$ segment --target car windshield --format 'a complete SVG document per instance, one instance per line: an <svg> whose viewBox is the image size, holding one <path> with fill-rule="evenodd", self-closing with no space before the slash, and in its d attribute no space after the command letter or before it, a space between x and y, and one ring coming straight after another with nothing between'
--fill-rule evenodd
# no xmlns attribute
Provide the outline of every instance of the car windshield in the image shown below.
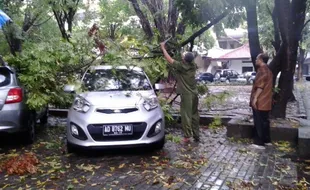
<svg viewBox="0 0 310 190"><path fill-rule="evenodd" d="M4 68L0 68L0 87L6 86L10 84L11 79L10 78L10 73L8 69Z"/></svg>
<svg viewBox="0 0 310 190"><path fill-rule="evenodd" d="M150 84L144 73L133 70L119 69L111 69L105 70L101 70L89 71L85 76L83 80L84 86L85 87L87 91L131 91L150 90L152 89Z"/></svg>

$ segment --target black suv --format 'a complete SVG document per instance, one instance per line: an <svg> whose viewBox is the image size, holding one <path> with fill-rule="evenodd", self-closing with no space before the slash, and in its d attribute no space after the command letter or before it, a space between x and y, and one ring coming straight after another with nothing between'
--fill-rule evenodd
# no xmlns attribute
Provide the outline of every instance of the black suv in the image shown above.
<svg viewBox="0 0 310 190"><path fill-rule="evenodd" d="M228 69L224 69L222 70L217 70L214 75L215 76L215 80L218 81L229 83L232 82L236 82L238 78L239 74L234 70Z"/></svg>

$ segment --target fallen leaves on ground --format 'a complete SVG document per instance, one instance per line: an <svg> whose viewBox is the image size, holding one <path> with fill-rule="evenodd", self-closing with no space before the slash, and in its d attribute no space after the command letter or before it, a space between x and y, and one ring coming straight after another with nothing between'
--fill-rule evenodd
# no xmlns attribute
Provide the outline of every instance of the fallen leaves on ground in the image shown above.
<svg viewBox="0 0 310 190"><path fill-rule="evenodd" d="M306 179L304 178L298 181L295 181L294 184L290 185L291 186L286 185L282 185L280 184L276 185L276 190L308 190L310 186L310 183L306 181Z"/></svg>
<svg viewBox="0 0 310 190"><path fill-rule="evenodd" d="M231 189L234 190L240 190L238 189L247 190L252 190L259 184L256 184L252 181L247 181L239 180L239 182L235 182L227 181L226 185Z"/></svg>
<svg viewBox="0 0 310 190"><path fill-rule="evenodd" d="M291 146L290 142L286 141L277 141L279 142L275 142L274 144L277 148L278 150L288 153L293 152L294 150Z"/></svg>
<svg viewBox="0 0 310 190"><path fill-rule="evenodd" d="M276 169L277 169L283 173L288 174L288 173L291 169L291 167L285 164L276 163L275 165Z"/></svg>
<svg viewBox="0 0 310 190"><path fill-rule="evenodd" d="M25 153L20 155L16 154L12 155L8 155L9 158L2 164L1 169L1 170L5 170L9 175L15 174L19 175L23 175L28 173L33 174L37 172L37 166L39 163L39 161L34 153L28 152L30 153Z"/></svg>
<svg viewBox="0 0 310 190"><path fill-rule="evenodd" d="M99 166L89 164L87 165L82 164L80 165L76 165L76 166L78 169L83 170L86 172L94 172L95 169L99 169L101 167Z"/></svg>

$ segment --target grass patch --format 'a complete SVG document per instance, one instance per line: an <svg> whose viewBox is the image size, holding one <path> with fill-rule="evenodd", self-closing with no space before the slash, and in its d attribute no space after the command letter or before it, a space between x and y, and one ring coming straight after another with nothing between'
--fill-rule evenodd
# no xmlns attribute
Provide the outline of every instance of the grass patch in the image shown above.
<svg viewBox="0 0 310 190"><path fill-rule="evenodd" d="M168 134L167 136L166 134L166 139L169 141L176 143L181 143L181 137L179 136L174 135L170 134Z"/></svg>

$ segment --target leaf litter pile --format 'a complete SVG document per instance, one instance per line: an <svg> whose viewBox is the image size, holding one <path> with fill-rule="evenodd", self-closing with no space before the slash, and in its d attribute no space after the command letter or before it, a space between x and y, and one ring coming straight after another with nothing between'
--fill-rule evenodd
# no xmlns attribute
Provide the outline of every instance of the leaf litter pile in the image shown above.
<svg viewBox="0 0 310 190"><path fill-rule="evenodd" d="M64 152L65 143L63 138L65 133L64 129L57 128L55 129L46 129L45 133L38 139L36 143L28 147L12 149L0 155L0 189L64 189L89 188L93 187L109 189L115 187L119 189L128 189L136 187L143 184L148 186L165 187L171 189L175 189L184 184L190 186L196 181L200 174L199 169L206 164L207 160L197 152L198 146L184 145L178 142L168 141L165 149L155 152L124 154L95 156L68 154ZM174 147L171 151L169 147Z"/></svg>
<svg viewBox="0 0 310 190"><path fill-rule="evenodd" d="M21 175L28 174L26 173L34 174L37 172L37 168L36 166L38 165L39 161L36 156L32 153L25 153L21 155L16 154L12 154L8 155L8 159L2 164L1 165L1 171L5 171L10 175L14 174Z"/></svg>

